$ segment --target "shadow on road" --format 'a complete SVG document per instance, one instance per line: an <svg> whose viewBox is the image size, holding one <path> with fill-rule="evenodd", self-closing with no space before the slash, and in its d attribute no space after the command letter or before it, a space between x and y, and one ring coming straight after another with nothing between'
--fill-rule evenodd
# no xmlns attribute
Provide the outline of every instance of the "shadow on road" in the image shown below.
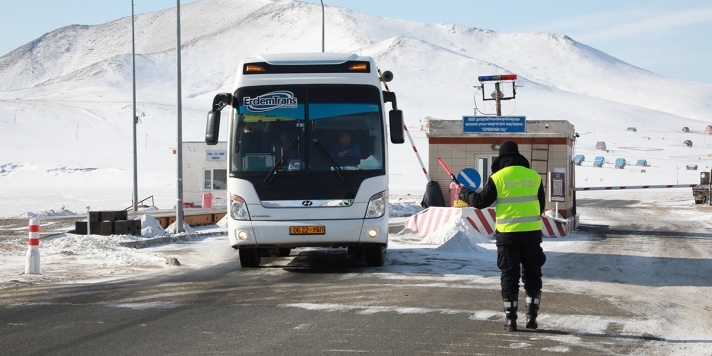
<svg viewBox="0 0 712 356"><path fill-rule="evenodd" d="M601 239L614 238L624 238L627 236L651 236L677 238L712 238L712 233L680 231L649 230L612 228L608 225L580 224L577 231L581 232L590 233Z"/></svg>

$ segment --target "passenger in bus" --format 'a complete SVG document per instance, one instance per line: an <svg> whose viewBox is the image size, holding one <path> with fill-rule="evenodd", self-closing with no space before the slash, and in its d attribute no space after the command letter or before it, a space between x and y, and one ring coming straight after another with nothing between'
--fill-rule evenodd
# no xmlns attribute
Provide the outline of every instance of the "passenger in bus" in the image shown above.
<svg viewBox="0 0 712 356"><path fill-rule="evenodd" d="M275 159L279 159L281 157L288 151L290 146L292 142L295 137L290 136L290 133L286 129L282 129L279 134L277 141L272 145L272 151ZM285 157L285 161L288 161L290 157L294 155L295 150L293 150L292 155Z"/></svg>
<svg viewBox="0 0 712 356"><path fill-rule="evenodd" d="M330 155L336 158L349 157L353 157L360 158L361 154L361 149L359 144L351 142L351 136L349 132L343 130L339 132L338 143L331 148Z"/></svg>

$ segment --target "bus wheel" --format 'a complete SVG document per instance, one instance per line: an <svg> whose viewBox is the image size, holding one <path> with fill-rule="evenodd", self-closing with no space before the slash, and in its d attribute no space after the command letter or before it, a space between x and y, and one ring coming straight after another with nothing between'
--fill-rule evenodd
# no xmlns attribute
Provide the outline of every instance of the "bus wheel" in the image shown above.
<svg viewBox="0 0 712 356"><path fill-rule="evenodd" d="M241 267L246 268L251 268L258 267L260 263L261 257L261 250L254 248L240 248L239 251L239 256Z"/></svg>
<svg viewBox="0 0 712 356"><path fill-rule="evenodd" d="M283 257L289 256L290 255L291 249L289 248L279 248L278 251L278 256Z"/></svg>
<svg viewBox="0 0 712 356"><path fill-rule="evenodd" d="M366 248L362 246L349 246L347 249L347 253L356 256L362 256L366 254Z"/></svg>
<svg viewBox="0 0 712 356"><path fill-rule="evenodd" d="M366 250L366 262L367 266L372 267L383 267L385 260L385 247L381 245L376 245L372 246L368 246Z"/></svg>

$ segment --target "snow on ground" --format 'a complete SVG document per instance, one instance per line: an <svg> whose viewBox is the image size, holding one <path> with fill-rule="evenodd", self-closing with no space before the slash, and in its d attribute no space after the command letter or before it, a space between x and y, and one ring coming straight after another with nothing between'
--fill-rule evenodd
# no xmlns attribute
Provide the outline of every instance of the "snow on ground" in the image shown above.
<svg viewBox="0 0 712 356"><path fill-rule="evenodd" d="M40 247L41 261L41 275L24 275L27 234L27 227L19 227L12 238L0 238L0 288L16 283L48 283L85 280L103 280L107 278L130 277L143 272L159 271L169 268L166 264L166 259L171 257L161 253L161 246L142 249L124 247L128 242L156 241L163 242L157 238L169 238L168 241L181 241L174 244L189 249L205 249L204 245L213 246L223 258L216 260L222 262L228 259L236 259L237 255L228 245L226 233L226 218L214 225L195 227L184 225L184 237L188 242L176 238L175 222L165 229L147 210L139 217L142 227L140 236L129 235L91 236L62 232L42 239ZM390 204L392 221L397 223L422 210L419 199L400 197L394 199ZM76 216L77 221L86 220L83 216L63 208L21 214L20 218L40 218L41 232L47 227L42 218L62 216ZM215 260L208 256L208 260L193 259L186 265L191 268L205 267ZM186 266L185 255L178 260L182 266Z"/></svg>

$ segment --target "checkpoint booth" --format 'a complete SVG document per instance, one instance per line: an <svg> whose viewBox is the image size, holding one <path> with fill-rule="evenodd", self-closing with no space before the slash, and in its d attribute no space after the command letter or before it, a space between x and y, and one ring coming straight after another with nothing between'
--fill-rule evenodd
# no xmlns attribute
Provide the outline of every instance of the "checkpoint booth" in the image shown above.
<svg viewBox="0 0 712 356"><path fill-rule="evenodd" d="M491 164L498 155L499 145L508 139L518 144L520 153L529 160L531 168L540 173L547 197L546 210L555 210L559 217L567 219L576 217L575 196L575 183L574 143L576 139L576 133L572 124L565 120L528 120L523 116L502 117L464 116L462 120L442 120L430 119L428 137L429 158L428 167L431 178L439 184L446 202L450 200L450 184L452 180L448 173L441 167L438 158L442 159L454 174L465 168L473 168L480 173L483 186L491 174Z"/></svg>
<svg viewBox="0 0 712 356"><path fill-rule="evenodd" d="M207 208L227 206L227 142L219 142L214 146L209 146L203 141L182 142L183 186L183 195L184 207L191 208L196 207Z"/></svg>

